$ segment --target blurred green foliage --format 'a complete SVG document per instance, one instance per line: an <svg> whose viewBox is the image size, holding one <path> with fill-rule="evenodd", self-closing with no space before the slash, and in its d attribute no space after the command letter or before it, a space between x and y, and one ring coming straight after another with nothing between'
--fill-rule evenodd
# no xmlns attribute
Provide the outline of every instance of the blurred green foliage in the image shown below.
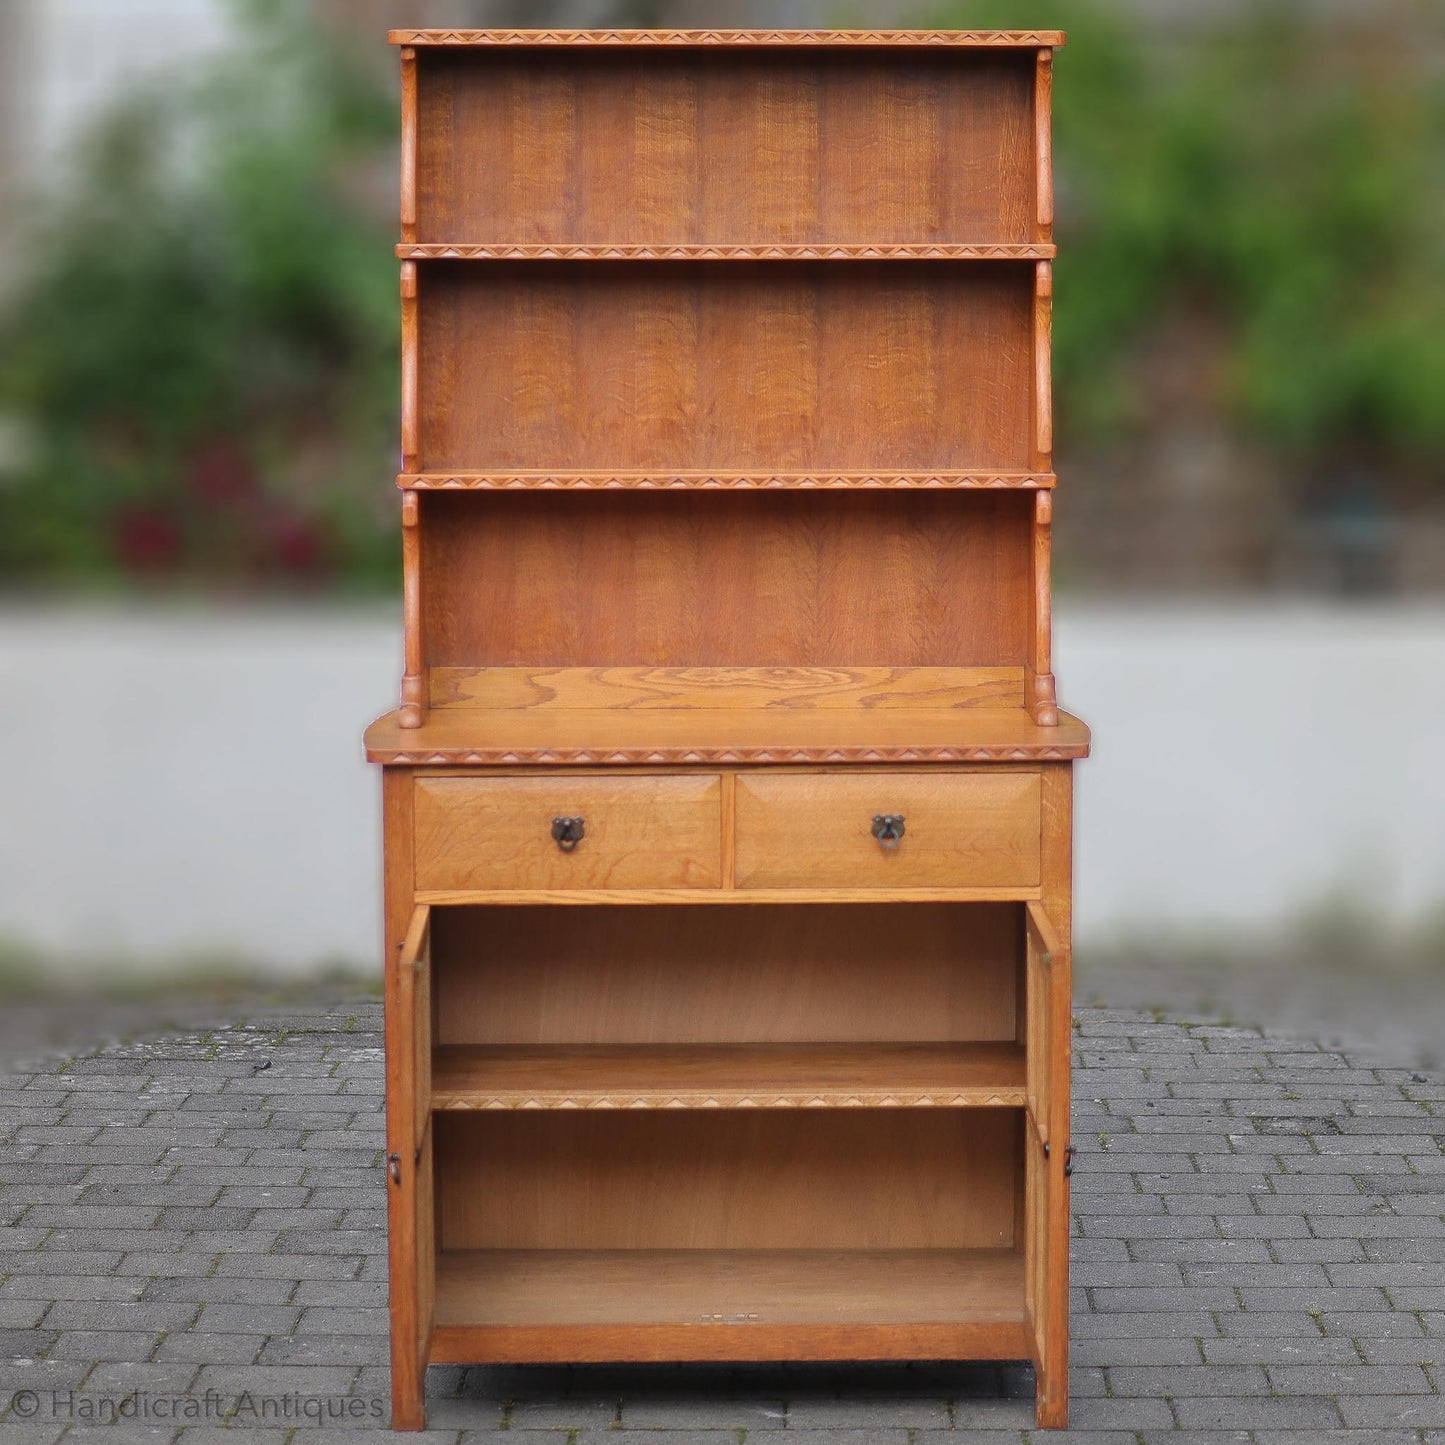
<svg viewBox="0 0 1445 1445"><path fill-rule="evenodd" d="M1151 392L1140 384L1140 359L1160 325L1183 312L1203 320L1221 337L1215 404L1225 424L1304 466L1341 450L1438 466L1445 461L1445 106L1445 9L1431 0L1378 0L1328 16L1321 6L1258 0L1203 20L1181 5L1169 20L1141 6L1124 10L1103 0L957 0L926 15L928 25L1065 28L1068 40L1054 67L1055 147L1060 251L1055 298L1055 364L1064 445L1104 440L1144 423Z"/></svg>
<svg viewBox="0 0 1445 1445"><path fill-rule="evenodd" d="M163 89L130 97L96 135L66 191L43 199L40 223L24 249L39 262L0 324L0 409L21 419L18 451L0 482L0 565L8 576L66 583L149 576L223 587L336 578L390 582L396 566L387 459L397 431L396 277L390 216L357 198L379 166L393 195L395 102L374 67L324 41L285 0L252 1L246 49L177 76Z"/></svg>
<svg viewBox="0 0 1445 1445"><path fill-rule="evenodd" d="M396 99L376 56L353 54L286 0L248 0L250 46L124 106L98 134L74 183L43 205L33 273L0 318L0 412L19 419L20 445L0 461L0 568L11 579L63 583L151 578L226 587L319 582L395 585L396 273L391 251ZM1059 240L1055 330L1061 448L1105 450L1144 428L1170 424L1149 374L1169 326L1182 318L1206 329L1214 349L1203 403L1220 427L1271 457L1271 475L1309 477L1361 456L1377 474L1438 480L1445 460L1445 93L1445 8L1419 0L1382 0L1328 22L1320 10L1262 0L1208 19L1132 21L1105 0L957 0L917 17L925 25L1066 26L1055 86Z"/></svg>

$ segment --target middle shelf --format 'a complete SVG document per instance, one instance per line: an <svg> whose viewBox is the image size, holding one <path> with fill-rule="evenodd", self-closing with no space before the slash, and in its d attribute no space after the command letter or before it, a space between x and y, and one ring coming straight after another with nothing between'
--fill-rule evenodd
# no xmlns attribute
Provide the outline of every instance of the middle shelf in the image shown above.
<svg viewBox="0 0 1445 1445"><path fill-rule="evenodd" d="M437 1110L574 1109L1023 1107L1026 1102L1024 1048L1015 1042L931 1042L742 1044L448 1045L433 1054L432 1105Z"/></svg>

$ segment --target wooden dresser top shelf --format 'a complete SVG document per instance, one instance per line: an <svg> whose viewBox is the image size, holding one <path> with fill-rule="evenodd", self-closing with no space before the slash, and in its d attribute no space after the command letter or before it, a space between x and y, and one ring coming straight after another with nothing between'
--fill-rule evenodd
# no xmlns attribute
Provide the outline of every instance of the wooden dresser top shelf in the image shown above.
<svg viewBox="0 0 1445 1445"><path fill-rule="evenodd" d="M396 710L378 719L365 732L366 757L372 762L396 765L634 764L865 763L1063 761L1088 756L1090 731L1079 719L1061 711L1058 726L1041 726L1021 707L993 708L851 710L843 708L739 708L654 710L597 709L583 710L432 708L421 727L401 728Z"/></svg>
<svg viewBox="0 0 1445 1445"><path fill-rule="evenodd" d="M709 30L691 29L640 30L516 29L428 29L390 29L387 40L393 45L409 47L454 46L575 46L605 48L714 47L753 46L782 47L890 47L910 46L956 49L987 48L1057 48L1065 45L1065 32L1049 30L792 30L746 29Z"/></svg>

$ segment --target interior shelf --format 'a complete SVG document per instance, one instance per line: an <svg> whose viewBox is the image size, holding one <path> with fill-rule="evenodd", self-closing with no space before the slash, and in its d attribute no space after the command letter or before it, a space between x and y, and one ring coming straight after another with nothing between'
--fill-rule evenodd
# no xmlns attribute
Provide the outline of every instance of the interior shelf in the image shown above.
<svg viewBox="0 0 1445 1445"><path fill-rule="evenodd" d="M1021 1107L1026 1103L1024 1049L1012 1042L822 1043L696 1045L509 1045L441 1047L434 1053L432 1104L440 1110L613 1108L618 1109L860 1107Z"/></svg>
<svg viewBox="0 0 1445 1445"><path fill-rule="evenodd" d="M725 1250L721 1249L619 1250L445 1250L437 1256L435 1361L466 1357L464 1351L485 1343L489 1359L757 1359L789 1334L799 1347L815 1331L817 1344L803 1357L920 1358L1028 1354L1023 1255L1014 1250Z"/></svg>
<svg viewBox="0 0 1445 1445"><path fill-rule="evenodd" d="M406 260L650 260L750 261L767 260L1048 260L1056 256L1056 246L1046 242L798 243L709 244L509 243L427 243L405 242L396 245L396 256Z"/></svg>
<svg viewBox="0 0 1445 1445"><path fill-rule="evenodd" d="M444 471L401 473L396 484L406 491L489 491L562 490L595 491L730 490L747 491L938 489L1010 489L1037 490L1054 488L1056 477L1049 471L834 471L813 473L783 472L679 471L580 471L567 473L521 470L496 472Z"/></svg>

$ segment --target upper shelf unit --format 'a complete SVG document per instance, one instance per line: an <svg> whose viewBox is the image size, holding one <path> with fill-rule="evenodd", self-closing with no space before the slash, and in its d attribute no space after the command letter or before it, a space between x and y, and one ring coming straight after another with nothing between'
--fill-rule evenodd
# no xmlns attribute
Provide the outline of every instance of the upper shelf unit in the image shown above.
<svg viewBox="0 0 1445 1445"><path fill-rule="evenodd" d="M412 260L826 260L1048 260L1053 254L1049 123L1052 49L1064 39L1057 32L625 32L392 31L403 50L402 258ZM515 47L532 47L519 65Z"/></svg>

